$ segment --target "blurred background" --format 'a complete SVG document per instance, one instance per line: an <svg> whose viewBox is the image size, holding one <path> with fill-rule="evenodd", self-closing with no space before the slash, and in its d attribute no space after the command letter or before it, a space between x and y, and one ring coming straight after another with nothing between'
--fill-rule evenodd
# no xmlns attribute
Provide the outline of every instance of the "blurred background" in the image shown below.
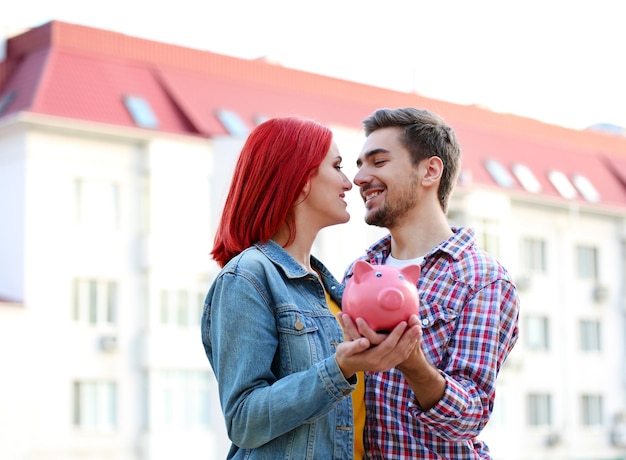
<svg viewBox="0 0 626 460"><path fill-rule="evenodd" d="M420 106L438 113L454 127L463 147L463 168L448 213L450 224L474 226L481 244L511 271L522 299L521 338L500 374L494 415L481 436L490 446L495 460L605 460L626 458L624 278L626 273L626 69L622 64L626 34L623 22L626 6L620 1L387 1L236 1L120 2L85 6L69 1L24 1L1 12L0 29L0 357L4 378L0 380L0 459L224 459L229 448L212 374L200 340L199 321L205 294L218 269L208 256L234 162L250 129L270 116L298 115L330 125L343 157L346 173L351 179L364 137L360 122L378 107ZM355 188L349 195L350 224L324 229L313 251L341 279L345 267L384 232L363 223L363 206Z"/></svg>

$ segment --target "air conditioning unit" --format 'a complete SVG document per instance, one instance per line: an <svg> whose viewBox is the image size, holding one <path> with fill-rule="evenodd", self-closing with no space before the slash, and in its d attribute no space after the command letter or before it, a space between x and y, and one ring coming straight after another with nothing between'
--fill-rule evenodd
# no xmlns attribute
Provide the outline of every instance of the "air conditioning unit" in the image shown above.
<svg viewBox="0 0 626 460"><path fill-rule="evenodd" d="M604 285L600 284L596 284L593 288L592 293L593 300L597 303L603 303L608 297L609 292L608 288Z"/></svg>
<svg viewBox="0 0 626 460"><path fill-rule="evenodd" d="M116 335L112 334L108 335L104 335L100 337L99 344L100 350L106 352L112 352L118 350L118 339Z"/></svg>
<svg viewBox="0 0 626 460"><path fill-rule="evenodd" d="M549 433L548 433L544 441L545 446L550 448L558 446L561 442L561 436L559 432L554 431Z"/></svg>
<svg viewBox="0 0 626 460"><path fill-rule="evenodd" d="M612 445L619 448L626 448L626 411L622 411L615 414L612 425L610 435Z"/></svg>

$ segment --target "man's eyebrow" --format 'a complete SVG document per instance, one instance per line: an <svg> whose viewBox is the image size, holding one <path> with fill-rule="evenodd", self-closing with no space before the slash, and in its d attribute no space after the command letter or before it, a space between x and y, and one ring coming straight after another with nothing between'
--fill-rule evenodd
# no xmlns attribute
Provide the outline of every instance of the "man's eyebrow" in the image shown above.
<svg viewBox="0 0 626 460"><path fill-rule="evenodd" d="M389 153L389 151L385 149L381 148L375 148L377 149L373 149L366 152L362 155L356 160L356 166L359 167L362 165L363 161L368 159L373 156L380 153Z"/></svg>

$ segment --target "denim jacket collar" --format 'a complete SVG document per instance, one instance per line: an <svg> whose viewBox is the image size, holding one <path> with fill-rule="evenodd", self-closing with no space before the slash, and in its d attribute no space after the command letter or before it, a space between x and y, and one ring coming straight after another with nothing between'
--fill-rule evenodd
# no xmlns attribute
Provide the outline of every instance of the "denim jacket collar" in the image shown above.
<svg viewBox="0 0 626 460"><path fill-rule="evenodd" d="M284 272L285 276L291 279L306 277L310 273L301 265L281 246L273 240L269 240L266 242L259 242L253 245L271 261ZM320 275L324 286L326 290L337 303L341 305L341 300L343 293L343 286L317 258L311 255L310 259L311 265Z"/></svg>
<svg viewBox="0 0 626 460"><path fill-rule="evenodd" d="M288 278L300 278L306 276L308 273L306 269L301 265L281 246L273 240L268 240L270 241L257 243L253 245L266 256L270 260L283 271Z"/></svg>

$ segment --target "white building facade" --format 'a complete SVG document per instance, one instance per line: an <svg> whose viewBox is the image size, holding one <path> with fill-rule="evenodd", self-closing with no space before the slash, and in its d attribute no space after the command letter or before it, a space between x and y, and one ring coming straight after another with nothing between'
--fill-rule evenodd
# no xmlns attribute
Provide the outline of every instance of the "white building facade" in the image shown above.
<svg viewBox="0 0 626 460"><path fill-rule="evenodd" d="M209 210L218 208L209 187L217 182L212 160L219 143L119 131L21 117L2 124L0 137L1 205L6 224L2 226L1 293L8 299L21 299L20 304L0 307L2 351L14 365L4 371L19 378L3 379L0 406L14 409L0 411L3 437L11 442L0 444L1 458L71 459L76 458L167 458L190 451L186 458L224 457L223 424L214 391L215 383L204 356L199 334L199 315L212 269L208 256L213 217Z"/></svg>
<svg viewBox="0 0 626 460"><path fill-rule="evenodd" d="M624 240L624 211L540 200L525 200L499 192L471 191L454 201L451 219L461 221L476 228L484 245L507 266L516 280L521 301L520 339L500 375L493 418L483 433L495 458L503 460L566 459L622 459L626 450L623 437L624 391Z"/></svg>

